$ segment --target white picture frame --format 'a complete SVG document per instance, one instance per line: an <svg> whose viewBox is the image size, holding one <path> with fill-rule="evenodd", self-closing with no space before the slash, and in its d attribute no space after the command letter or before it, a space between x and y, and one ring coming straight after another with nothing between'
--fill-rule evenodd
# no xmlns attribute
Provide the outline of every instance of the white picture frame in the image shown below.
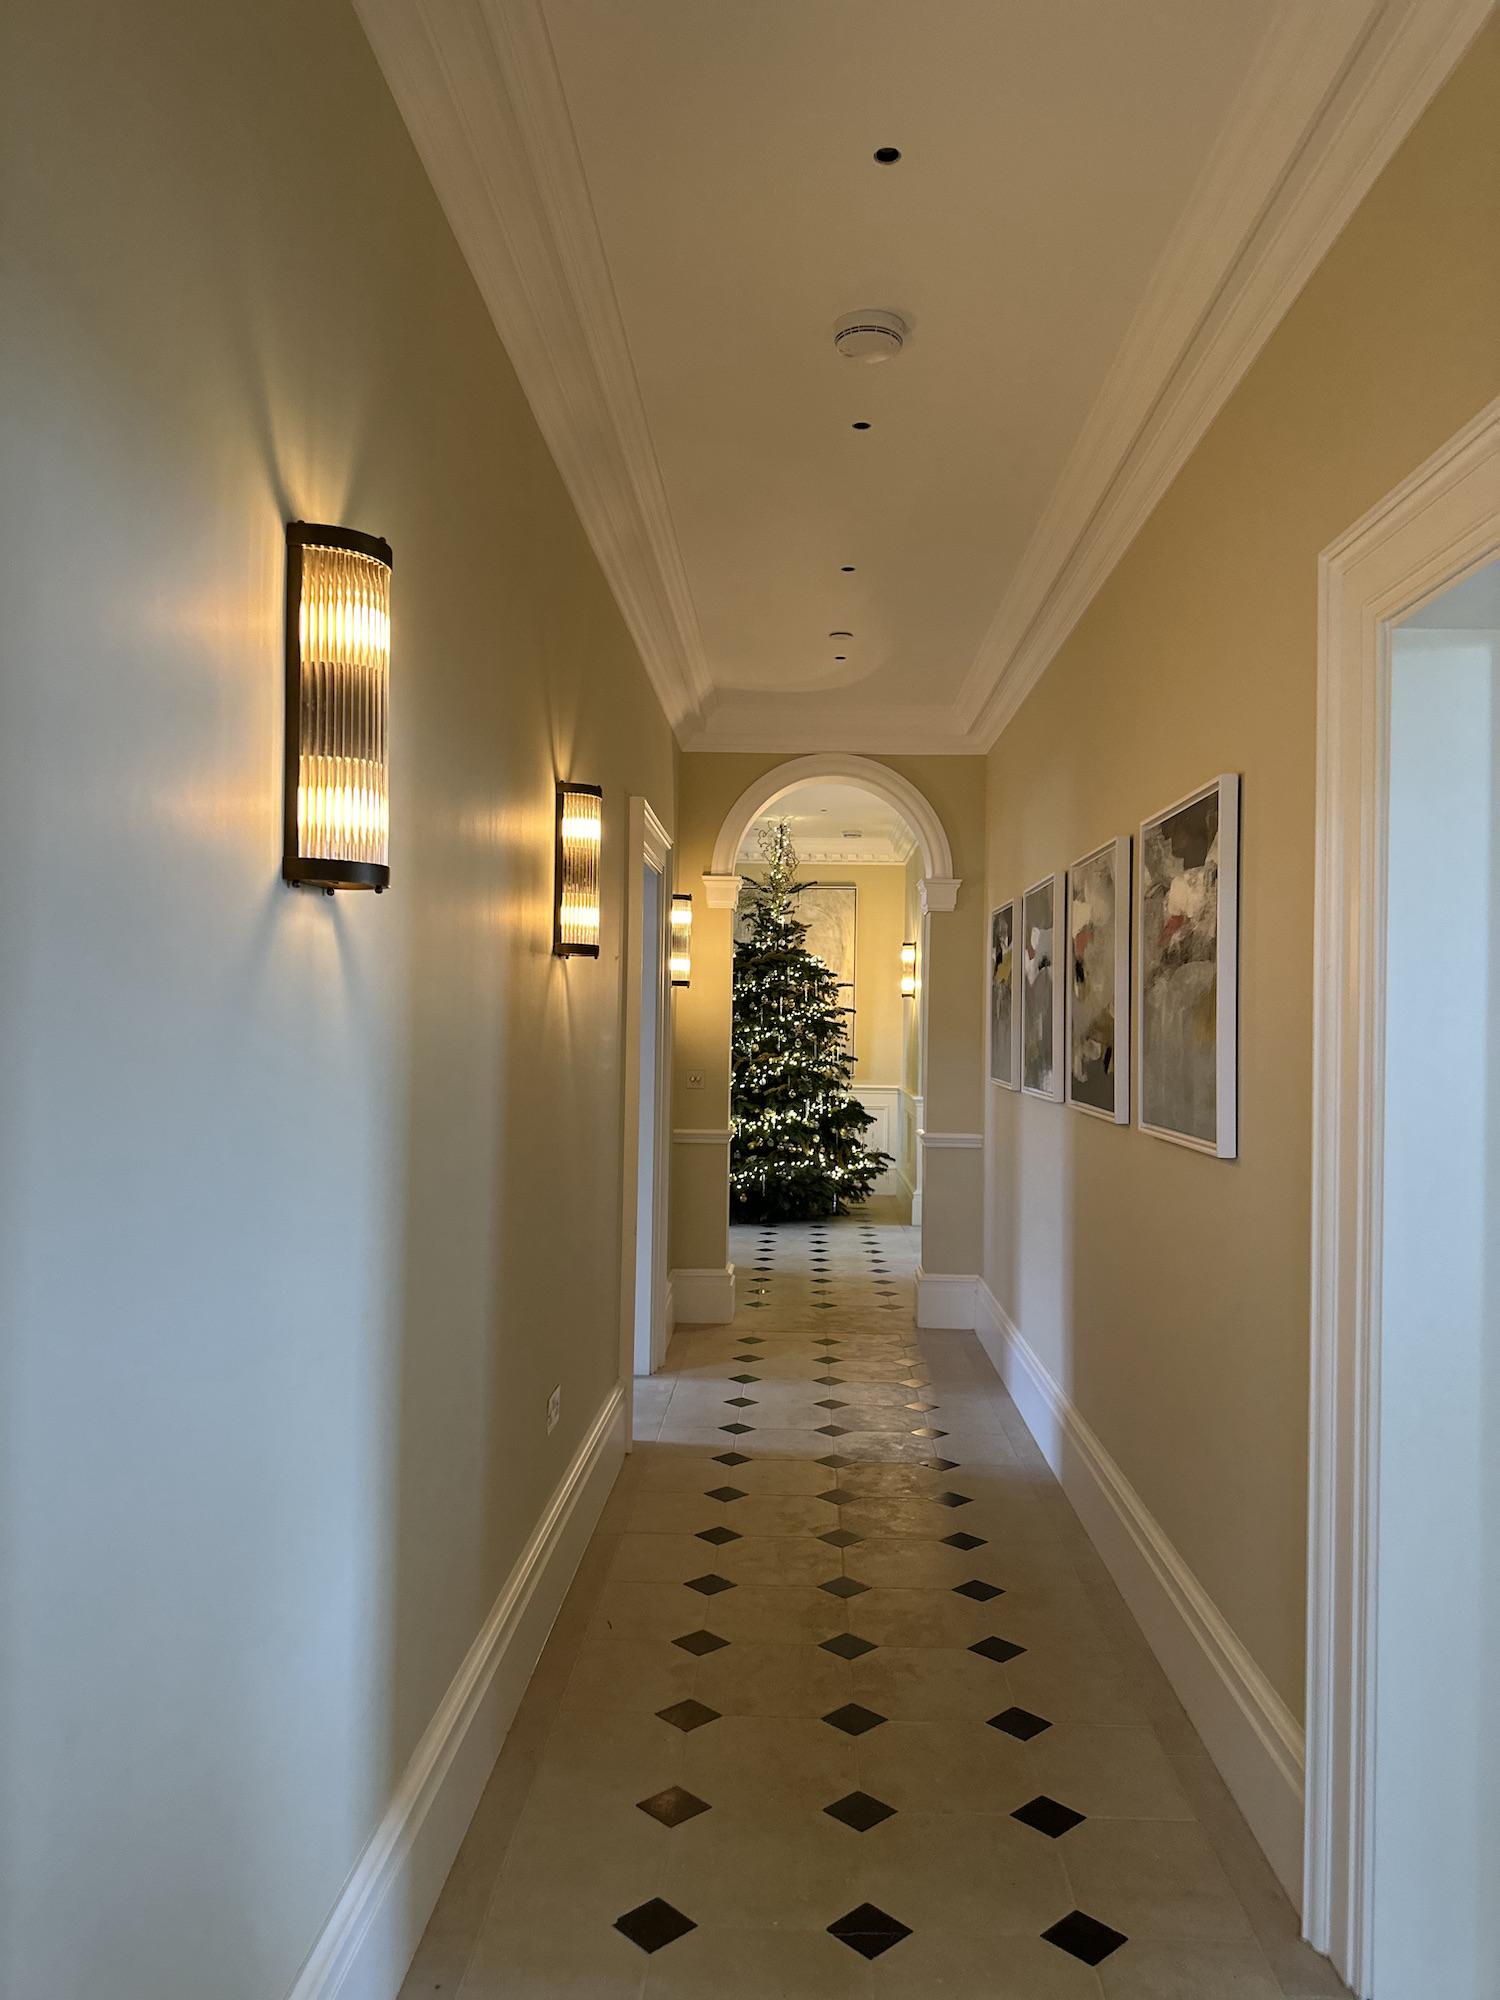
<svg viewBox="0 0 1500 2000"><path fill-rule="evenodd" d="M1063 903L1064 877L1059 871L1026 888L1021 899L1020 957L1021 983L1021 1092L1052 1102L1062 1102L1065 1059L1064 1026L1064 982L1057 960L1058 923L1066 916Z"/></svg>
<svg viewBox="0 0 1500 2000"><path fill-rule="evenodd" d="M1016 941L1020 901L1014 897L991 911L988 939L986 1013L988 1044L988 1071L991 1081L1011 1091L1020 1090L1021 1011L1015 977L1018 960ZM1001 1003L998 990L1002 977L1006 985L1008 1004Z"/></svg>
<svg viewBox="0 0 1500 2000"><path fill-rule="evenodd" d="M1068 868L1064 968L1067 993L1066 1090L1070 1108L1117 1125L1131 1123L1131 1014L1132 840L1122 835L1083 856ZM1079 956L1083 930L1090 932Z"/></svg>
<svg viewBox="0 0 1500 2000"><path fill-rule="evenodd" d="M1238 1009L1238 901L1240 846L1240 779L1224 773L1141 823L1137 856L1136 1074L1139 1130L1164 1140L1227 1161L1237 1157ZM1204 1028L1212 1020L1213 1046L1207 1047Z"/></svg>

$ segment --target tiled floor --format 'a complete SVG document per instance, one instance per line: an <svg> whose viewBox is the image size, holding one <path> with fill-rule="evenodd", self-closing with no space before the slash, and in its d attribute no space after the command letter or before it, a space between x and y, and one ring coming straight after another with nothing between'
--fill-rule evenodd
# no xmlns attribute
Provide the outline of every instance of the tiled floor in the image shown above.
<svg viewBox="0 0 1500 2000"><path fill-rule="evenodd" d="M660 1378L638 1385L637 1448L621 1475L402 1993L470 2000L875 2000L1279 2000L1344 1994L1328 1965L1298 1942L1294 1915L973 1336L914 1332L912 1232L852 1217L831 1224L734 1231L741 1306L733 1328L683 1329Z"/></svg>

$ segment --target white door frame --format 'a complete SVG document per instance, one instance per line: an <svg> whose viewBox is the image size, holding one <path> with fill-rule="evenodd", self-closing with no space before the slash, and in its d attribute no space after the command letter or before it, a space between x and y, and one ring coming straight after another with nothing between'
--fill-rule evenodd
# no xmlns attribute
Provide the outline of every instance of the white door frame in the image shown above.
<svg viewBox="0 0 1500 2000"><path fill-rule="evenodd" d="M1500 404L1498 399L1321 556L1315 946L1309 1582L1304 1932L1363 2000L1369 2000L1373 1972L1376 1607L1379 1465L1388 734L1391 631L1409 613L1500 552Z"/></svg>
<svg viewBox="0 0 1500 2000"><path fill-rule="evenodd" d="M665 1321L672 1020L667 936L673 886L671 837L644 796L631 797L627 873L624 1032L623 1170L622 1174L620 1374L628 1416L633 1415L633 1384L635 1373L636 1254L639 1183L641 989L644 967L642 940L643 905L642 872L647 865L660 874L662 886L656 1077L654 1241L651 1353L653 1371L662 1364L668 1330ZM627 1442L633 1435L633 1422L627 1422Z"/></svg>

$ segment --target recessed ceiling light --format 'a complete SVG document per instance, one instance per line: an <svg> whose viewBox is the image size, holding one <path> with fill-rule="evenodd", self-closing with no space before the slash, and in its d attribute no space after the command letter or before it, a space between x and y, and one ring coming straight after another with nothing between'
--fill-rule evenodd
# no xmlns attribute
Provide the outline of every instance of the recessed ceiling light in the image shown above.
<svg viewBox="0 0 1500 2000"><path fill-rule="evenodd" d="M837 655L835 658L836 662L841 662L845 661L847 656L843 655Z"/></svg>
<svg viewBox="0 0 1500 2000"><path fill-rule="evenodd" d="M842 573L855 573L855 566L851 565L842 566Z"/></svg>
<svg viewBox="0 0 1500 2000"><path fill-rule="evenodd" d="M875 150L873 157L876 162L885 165L890 165L899 161L901 157L899 149L889 146L883 146Z"/></svg>
<svg viewBox="0 0 1500 2000"><path fill-rule="evenodd" d="M830 632L828 636L832 639L843 639L852 638L852 632L837 630Z"/></svg>
<svg viewBox="0 0 1500 2000"><path fill-rule="evenodd" d="M851 427L857 431L867 431L871 428L871 424L866 421L855 421Z"/></svg>

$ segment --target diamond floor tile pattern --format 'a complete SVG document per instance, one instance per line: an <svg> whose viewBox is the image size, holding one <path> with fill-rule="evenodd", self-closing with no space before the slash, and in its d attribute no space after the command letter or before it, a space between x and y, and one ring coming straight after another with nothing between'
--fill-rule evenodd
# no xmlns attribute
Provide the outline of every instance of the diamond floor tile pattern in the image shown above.
<svg viewBox="0 0 1500 2000"><path fill-rule="evenodd" d="M919 1334L913 1322L916 1235L901 1226L844 1220L731 1232L731 1258L752 1275L757 1326L679 1328L601 1537L591 1614L548 1644L563 1662L548 1734L538 1741L484 1897L453 1878L487 1983L424 1976L421 1950L401 2000L442 1992L472 2000L507 1991L507 1945L525 1960L514 1989L538 2000L708 1997L723 1981L691 1938L746 1940L735 1954L734 2000L812 1993L948 1992L947 1963L975 1966L962 1991L1024 1993L1007 1964L1035 1966L1037 1994L1190 1992L1196 2000L1326 1990L1282 1987L1258 1944L1236 1945L1236 1985L1199 1986L1202 1867L1153 1882L1138 1855L1179 1851L1151 1830L1163 1813L1177 1835L1191 1809L1139 1755L1145 1722L1130 1698L1134 1670L1096 1619L1015 1413L972 1334ZM962 1489L943 1484L960 1462L930 1455L937 1413L965 1440ZM724 1633L676 1626L684 1587L712 1606ZM456 1918L441 1902L433 1919L434 1961L449 1966ZM721 1552L725 1570L684 1577L692 1539ZM981 1606L1016 1607L1015 1639L986 1628ZM708 1466L742 1469L743 1484L702 1485ZM715 1396L758 1417L720 1425ZM986 1574L966 1576L957 1559L982 1548ZM953 1512L972 1507L980 1533L955 1526ZM815 1339L804 1316L810 1307L831 1315ZM1111 1813L1094 1819L1048 1785ZM1283 1960L1299 1949L1289 1911ZM828 1576L842 1556L864 1574Z"/></svg>

